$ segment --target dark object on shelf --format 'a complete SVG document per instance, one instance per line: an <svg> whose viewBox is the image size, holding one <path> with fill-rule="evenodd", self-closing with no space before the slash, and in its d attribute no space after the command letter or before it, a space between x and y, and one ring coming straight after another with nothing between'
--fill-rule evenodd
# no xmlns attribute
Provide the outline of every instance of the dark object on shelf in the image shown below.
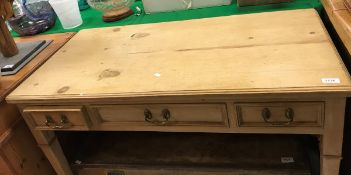
<svg viewBox="0 0 351 175"><path fill-rule="evenodd" d="M291 2L295 0L237 0L238 6L247 6L262 5L272 4L276 3Z"/></svg>
<svg viewBox="0 0 351 175"><path fill-rule="evenodd" d="M23 0L23 3L19 3L21 2L15 0L13 10L14 8L14 17L10 18L8 21L12 29L20 35L22 36L33 35L43 32L49 29L53 26L54 26L56 18L56 15L50 4L46 1L41 1L27 4L26 0Z"/></svg>

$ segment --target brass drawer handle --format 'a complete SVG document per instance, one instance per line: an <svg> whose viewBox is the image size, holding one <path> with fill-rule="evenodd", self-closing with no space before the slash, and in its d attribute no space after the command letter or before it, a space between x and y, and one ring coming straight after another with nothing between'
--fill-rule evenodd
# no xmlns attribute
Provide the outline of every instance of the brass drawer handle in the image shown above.
<svg viewBox="0 0 351 175"><path fill-rule="evenodd" d="M69 121L66 115L61 115L61 119L59 125L56 126L57 129L61 129L70 128L72 125Z"/></svg>
<svg viewBox="0 0 351 175"><path fill-rule="evenodd" d="M162 121L154 120L153 121L153 116L150 110L149 109L145 109L144 112L145 121L153 124L162 126L167 124L169 121L171 117L171 114L169 110L168 109L164 109L162 112L162 116L163 120Z"/></svg>
<svg viewBox="0 0 351 175"><path fill-rule="evenodd" d="M292 122L294 118L294 112L292 108L287 108L285 112L285 117L291 121L289 122Z"/></svg>
<svg viewBox="0 0 351 175"><path fill-rule="evenodd" d="M70 128L72 125L69 121L67 117L68 116L62 115L61 114L61 119L59 124L55 122L51 116L50 115L46 115L45 125L51 128L52 129L63 129Z"/></svg>
<svg viewBox="0 0 351 175"><path fill-rule="evenodd" d="M268 108L264 108L262 111L262 116L265 122L269 122L270 116L271 118L271 113L269 109Z"/></svg>
<svg viewBox="0 0 351 175"><path fill-rule="evenodd" d="M266 123L268 123L272 125L281 126L289 125L293 122L294 118L294 112L292 108L287 108L285 111L285 117L290 121L284 122L274 122L270 121L271 115L271 113L269 109L268 108L264 108L261 113L262 117Z"/></svg>
<svg viewBox="0 0 351 175"><path fill-rule="evenodd" d="M45 121L45 125L51 128L55 127L56 125L56 123L50 115L45 115L46 120Z"/></svg>

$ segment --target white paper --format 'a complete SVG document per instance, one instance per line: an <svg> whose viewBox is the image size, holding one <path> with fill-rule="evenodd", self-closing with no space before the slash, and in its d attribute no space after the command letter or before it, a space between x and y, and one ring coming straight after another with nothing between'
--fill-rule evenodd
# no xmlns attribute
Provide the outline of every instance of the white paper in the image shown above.
<svg viewBox="0 0 351 175"><path fill-rule="evenodd" d="M294 158L292 157L281 157L281 161L283 164L294 163Z"/></svg>
<svg viewBox="0 0 351 175"><path fill-rule="evenodd" d="M153 76L157 77L161 77L161 73L158 72L153 74L155 75Z"/></svg>
<svg viewBox="0 0 351 175"><path fill-rule="evenodd" d="M323 78L321 79L322 83L327 84L340 84L341 82L339 78Z"/></svg>

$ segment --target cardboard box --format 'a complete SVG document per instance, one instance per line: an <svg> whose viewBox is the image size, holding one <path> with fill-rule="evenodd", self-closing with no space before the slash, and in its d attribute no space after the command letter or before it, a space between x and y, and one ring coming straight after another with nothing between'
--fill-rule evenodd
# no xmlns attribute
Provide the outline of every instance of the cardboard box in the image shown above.
<svg viewBox="0 0 351 175"><path fill-rule="evenodd" d="M233 0L142 0L144 5L145 12L148 13L166 12L182 10L209 7L215 6L230 5L232 1Z"/></svg>

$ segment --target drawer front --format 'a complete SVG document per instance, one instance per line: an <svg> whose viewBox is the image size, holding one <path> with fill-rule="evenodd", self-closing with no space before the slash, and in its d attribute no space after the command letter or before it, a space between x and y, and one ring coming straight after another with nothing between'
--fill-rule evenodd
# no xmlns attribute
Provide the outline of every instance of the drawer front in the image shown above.
<svg viewBox="0 0 351 175"><path fill-rule="evenodd" d="M269 126L280 126L287 127L291 126L298 127L298 126L305 127L321 127L323 123L324 115L324 102L288 102L286 103L239 103L235 104L236 113L239 127L247 127L254 126L252 127Z"/></svg>
<svg viewBox="0 0 351 175"><path fill-rule="evenodd" d="M227 113L225 104L154 104L150 105L115 105L93 106L91 107L95 117L98 125L103 125L116 126L120 125L143 126L214 126L229 127Z"/></svg>
<svg viewBox="0 0 351 175"><path fill-rule="evenodd" d="M28 124L33 128L39 130L88 130L91 122L87 116L87 114L82 106L71 106L67 107L61 106L53 106L51 107L29 107L24 110L25 118Z"/></svg>

